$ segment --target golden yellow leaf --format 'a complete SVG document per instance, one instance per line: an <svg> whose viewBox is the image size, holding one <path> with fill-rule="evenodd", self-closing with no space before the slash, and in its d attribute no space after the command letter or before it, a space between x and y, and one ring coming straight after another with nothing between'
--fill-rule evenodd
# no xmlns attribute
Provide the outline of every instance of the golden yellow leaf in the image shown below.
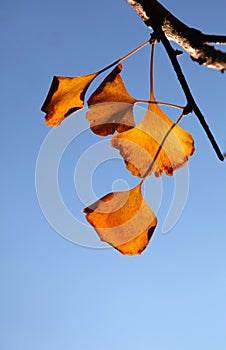
<svg viewBox="0 0 226 350"><path fill-rule="evenodd" d="M41 109L43 112L47 113L45 117L47 126L52 126L56 127L68 116L77 110L84 107L84 97L87 90L90 84L93 80L99 73L95 73L89 75L73 77L68 77L54 76L51 86L45 101Z"/></svg>
<svg viewBox="0 0 226 350"><path fill-rule="evenodd" d="M97 135L104 136L115 133L115 131L122 132L131 128L134 127L133 106L136 101L127 91L120 73L123 65L119 64L113 70L103 81L90 97L88 101L89 110L86 114L86 118L90 123L91 130Z"/></svg>
<svg viewBox="0 0 226 350"><path fill-rule="evenodd" d="M163 171L168 175L172 175L174 170L176 170L184 166L189 158L194 152L194 141L190 133L189 133L176 124L173 128L174 124L158 106L157 104L150 104L148 109L142 121L134 128L114 136L111 141L112 147L119 149L120 152L125 161L127 167L135 176L143 177L154 172L156 176L161 176ZM153 161L154 159L154 165L149 173L149 169ZM165 137L168 132L167 139ZM158 156L156 156L158 151Z"/></svg>
<svg viewBox="0 0 226 350"><path fill-rule="evenodd" d="M95 229L101 240L107 242L122 253L122 254L129 255L141 254L146 247L150 240L157 224L157 219L155 215L144 199L141 192L141 183L137 186L130 190L119 192L109 193L93 204L84 209L88 221Z"/></svg>

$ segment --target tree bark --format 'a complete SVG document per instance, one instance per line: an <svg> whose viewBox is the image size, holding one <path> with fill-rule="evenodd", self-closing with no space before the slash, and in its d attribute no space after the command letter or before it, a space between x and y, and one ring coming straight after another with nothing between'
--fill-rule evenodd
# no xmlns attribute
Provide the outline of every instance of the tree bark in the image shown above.
<svg viewBox="0 0 226 350"><path fill-rule="evenodd" d="M207 67L216 69L222 72L226 69L226 53L216 49L208 43L221 44L226 44L226 36L220 35L214 35L204 34L197 29L189 27L173 15L156 0L126 0L128 4L132 6L137 13L148 27L153 29L157 27L161 28L168 40L173 41L183 48L189 54L193 61L195 61Z"/></svg>

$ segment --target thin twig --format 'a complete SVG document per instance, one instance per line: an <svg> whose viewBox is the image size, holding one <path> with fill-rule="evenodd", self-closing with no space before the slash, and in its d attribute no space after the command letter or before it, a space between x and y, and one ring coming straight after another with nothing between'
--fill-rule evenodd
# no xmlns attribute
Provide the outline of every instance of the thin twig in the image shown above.
<svg viewBox="0 0 226 350"><path fill-rule="evenodd" d="M194 111L202 126L215 151L218 157L221 161L224 161L224 157L207 123L206 122L204 117L193 97L184 75L180 66L177 59L177 56L169 41L166 37L162 29L155 25L155 22L153 25L153 29L154 29L158 37L162 43L169 57L182 88L186 97L187 101L187 111L190 112Z"/></svg>
<svg viewBox="0 0 226 350"><path fill-rule="evenodd" d="M203 43L216 44L226 44L226 36L224 35L217 35L207 34L203 34Z"/></svg>

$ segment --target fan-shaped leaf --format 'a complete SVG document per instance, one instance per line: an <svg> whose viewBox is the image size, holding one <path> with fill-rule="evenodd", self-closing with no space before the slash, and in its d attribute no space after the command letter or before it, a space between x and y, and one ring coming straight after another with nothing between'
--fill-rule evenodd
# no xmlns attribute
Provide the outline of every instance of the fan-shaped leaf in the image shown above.
<svg viewBox="0 0 226 350"><path fill-rule="evenodd" d="M131 128L134 127L133 109L133 105L136 101L127 91L120 73L123 65L119 64L113 70L103 81L90 97L88 101L89 110L86 115L87 119L90 123L90 127L93 132L98 135L104 136L115 133L115 131L122 132Z"/></svg>
<svg viewBox="0 0 226 350"><path fill-rule="evenodd" d="M86 91L93 80L99 73L95 73L89 75L73 77L68 77L54 76L51 86L46 99L41 109L44 112L48 114L45 117L47 126L52 126L56 127L68 116L77 110L84 107L84 98Z"/></svg>
<svg viewBox="0 0 226 350"><path fill-rule="evenodd" d="M157 104L150 104L147 112L142 121L134 128L114 136L111 141L112 147L119 149L120 152L125 161L127 167L132 173L134 175L141 177L145 176L154 159L154 164L149 175L154 172L156 176L161 176L163 171L168 175L172 175L174 170L176 170L184 166L189 158L194 152L194 142L192 136L186 131L177 125L172 128L174 124L158 106ZM168 132L167 139L165 137ZM156 156L158 151L158 156Z"/></svg>
<svg viewBox="0 0 226 350"><path fill-rule="evenodd" d="M88 221L95 229L101 240L108 243L125 255L131 255L140 254L146 247L151 238L157 224L157 219L155 215L144 199L141 192L141 183L138 186L130 190L121 192L109 193L90 206L84 209Z"/></svg>

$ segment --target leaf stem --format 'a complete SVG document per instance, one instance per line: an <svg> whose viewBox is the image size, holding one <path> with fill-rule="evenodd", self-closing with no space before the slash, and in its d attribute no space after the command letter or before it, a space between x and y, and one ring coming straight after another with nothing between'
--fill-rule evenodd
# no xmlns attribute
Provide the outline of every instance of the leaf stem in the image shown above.
<svg viewBox="0 0 226 350"><path fill-rule="evenodd" d="M156 160L159 155L160 152L167 138L176 125L181 121L184 116L183 112L179 117L176 122L172 124L172 125L165 135L154 157L154 158L151 163L144 175L142 180L140 184L142 184L144 182L148 175L152 170Z"/></svg>
<svg viewBox="0 0 226 350"><path fill-rule="evenodd" d="M135 101L138 103L140 102L141 103L156 104L158 104L167 106L176 108L180 109L184 109L184 106L182 106L174 104L161 101L157 101L145 100L140 99Z"/></svg>
<svg viewBox="0 0 226 350"><path fill-rule="evenodd" d="M179 106L174 104L162 102L163 101L158 102L155 100L154 89L154 54L155 42L152 42L150 60L150 100L148 101L143 100L139 100L139 102L146 102L151 104L151 103L155 104L159 104L167 106L170 106L175 108L184 109L184 106Z"/></svg>
<svg viewBox="0 0 226 350"><path fill-rule="evenodd" d="M155 100L154 91L153 73L153 69L154 57L154 51L155 43L152 43L151 49L150 66L150 101L154 101Z"/></svg>
<svg viewBox="0 0 226 350"><path fill-rule="evenodd" d="M136 52L140 50L142 48L149 44L150 44L150 39L146 41L141 44L129 52L113 62L99 71L98 70L97 75L101 74L102 73L110 68L114 66L120 62L124 60L135 53Z"/></svg>

